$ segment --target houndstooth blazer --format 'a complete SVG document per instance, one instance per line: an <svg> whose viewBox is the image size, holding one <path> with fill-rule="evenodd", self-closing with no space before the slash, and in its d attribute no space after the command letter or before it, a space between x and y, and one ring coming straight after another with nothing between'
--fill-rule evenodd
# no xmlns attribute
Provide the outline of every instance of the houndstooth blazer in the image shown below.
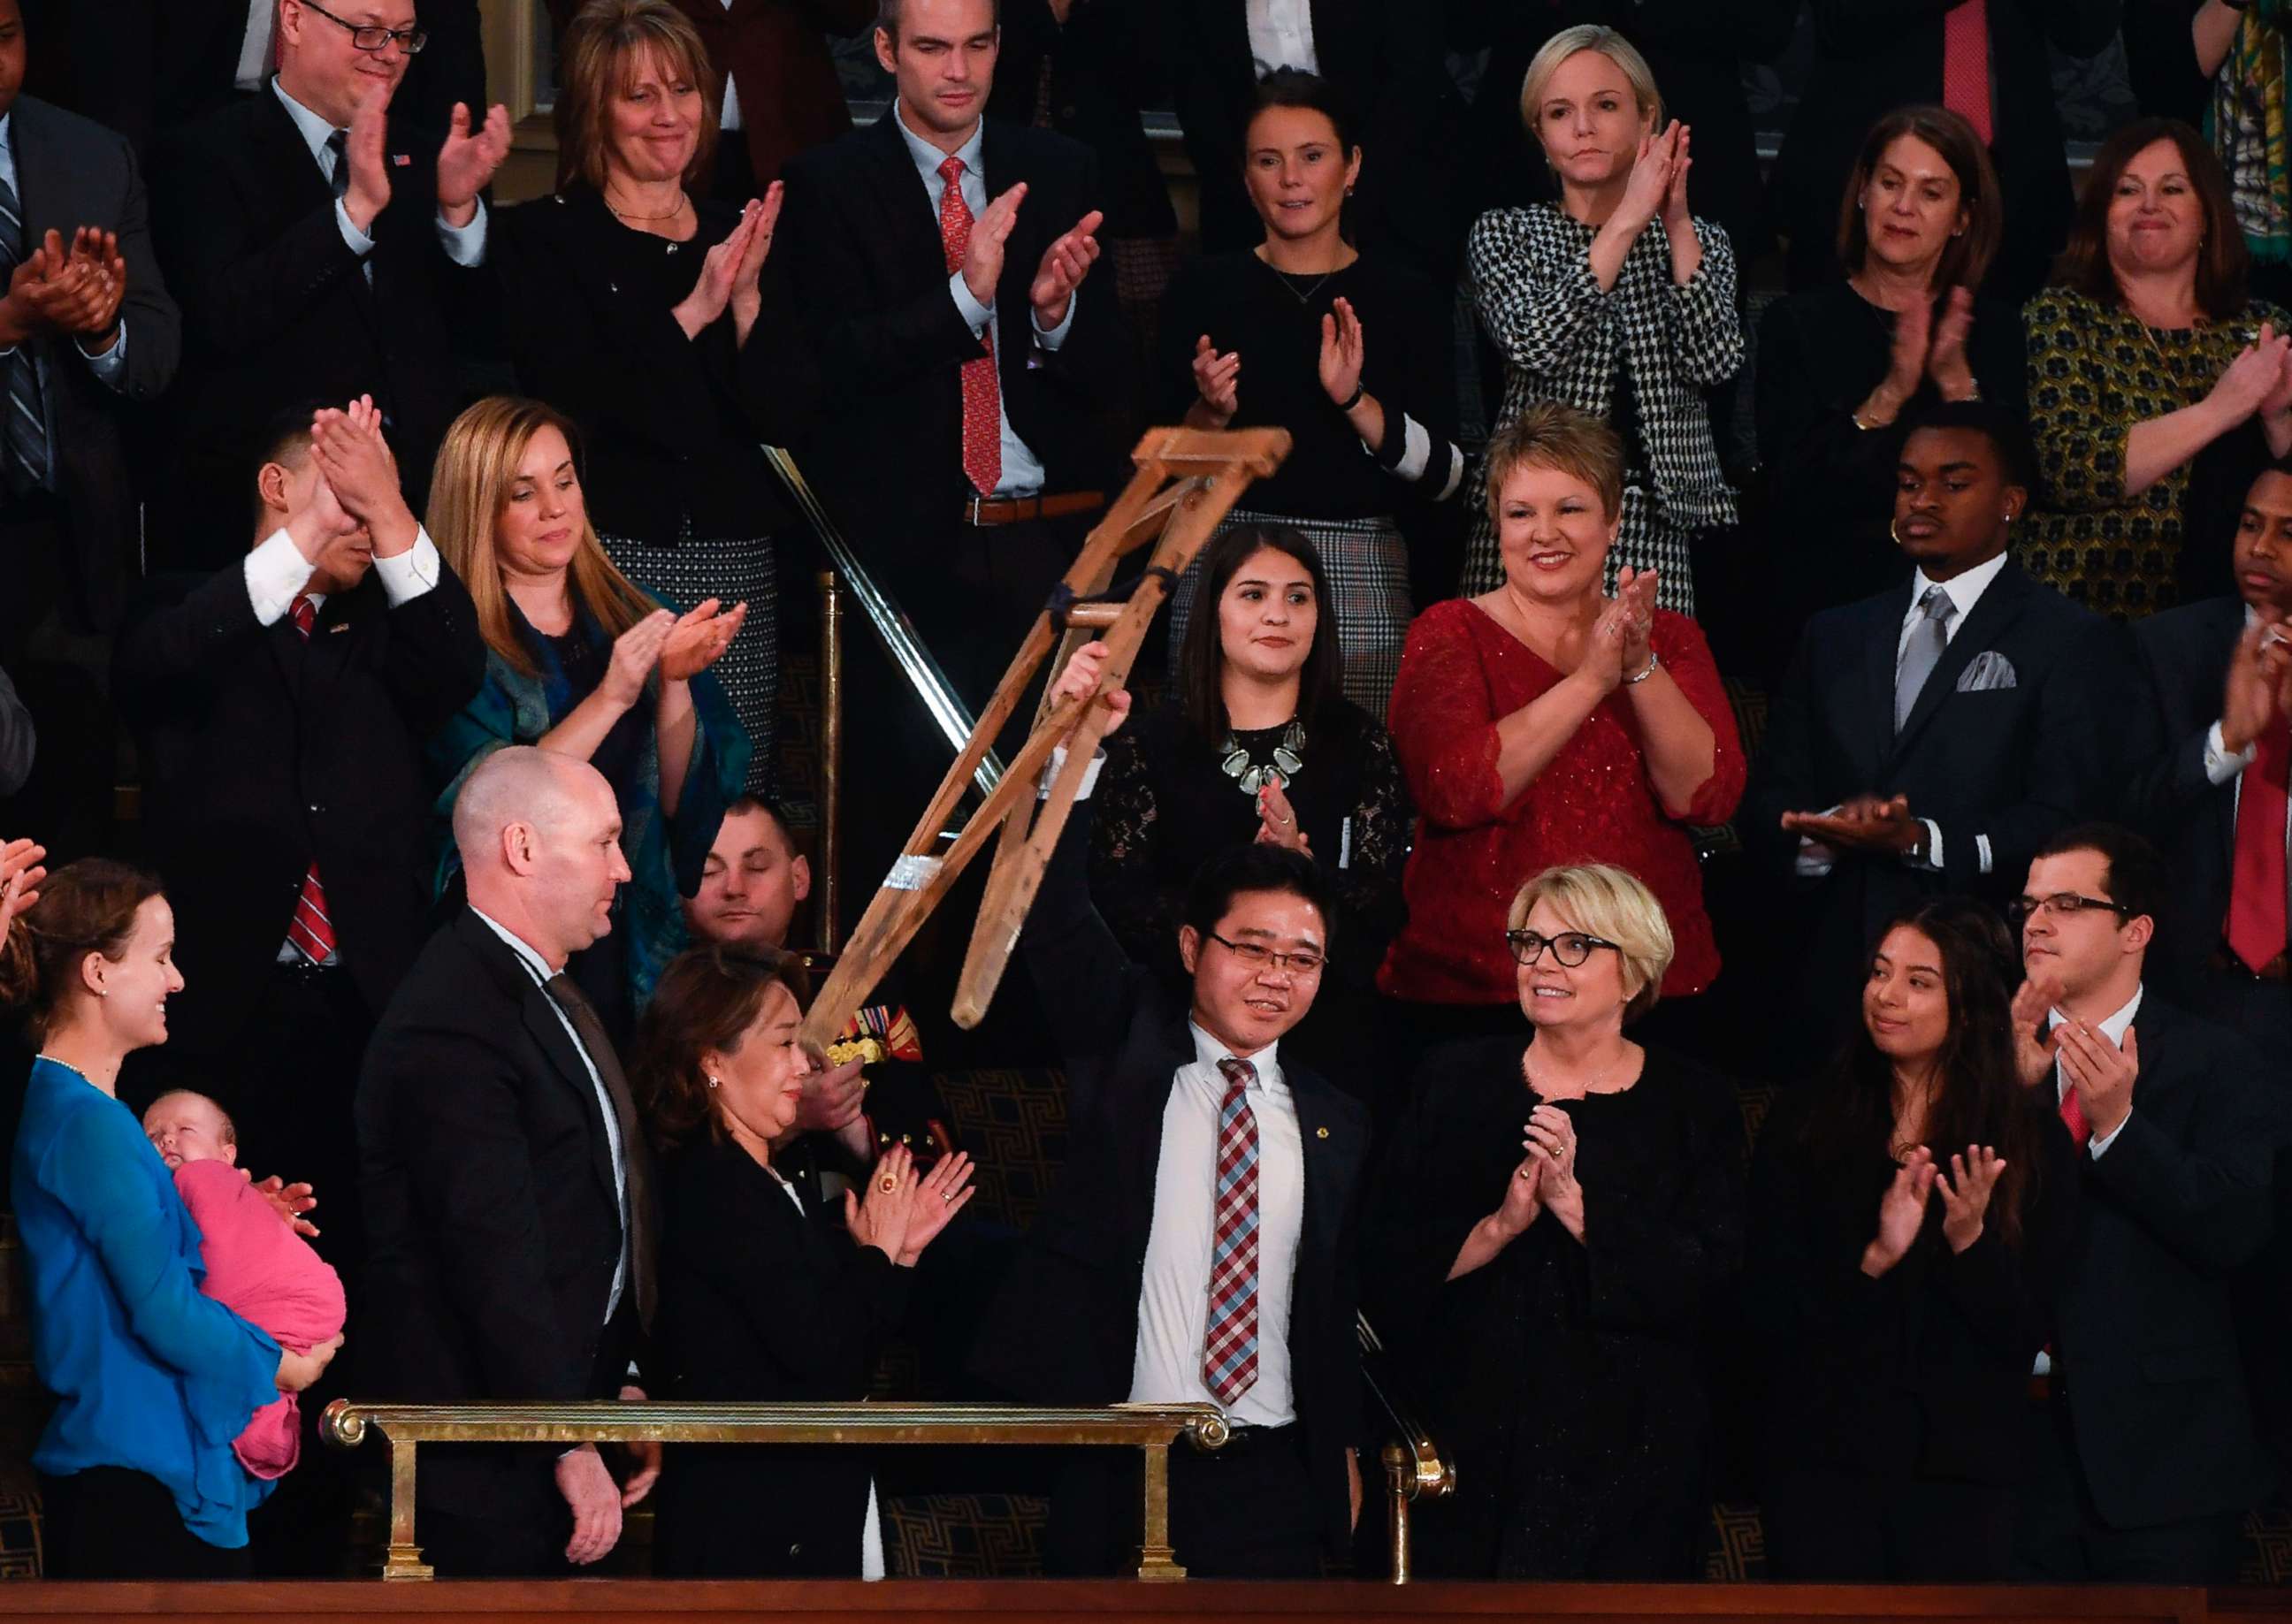
<svg viewBox="0 0 2292 1624"><path fill-rule="evenodd" d="M1642 442L1631 460L1646 471L1658 517L1677 532L1691 533L1736 522L1735 497L1724 480L1703 391L1730 380L1744 363L1746 346L1735 304L1737 282L1731 244L1720 226L1703 219L1692 221L1704 253L1699 270L1683 287L1672 283L1668 237L1660 220L1650 225L1630 248L1613 289L1602 291L1588 268L1594 229L1549 204L1489 211L1476 221L1468 241L1468 267L1482 326L1508 365L1501 421L1510 422L1535 400L1556 399L1606 419L1611 413L1617 366L1629 364Z"/></svg>

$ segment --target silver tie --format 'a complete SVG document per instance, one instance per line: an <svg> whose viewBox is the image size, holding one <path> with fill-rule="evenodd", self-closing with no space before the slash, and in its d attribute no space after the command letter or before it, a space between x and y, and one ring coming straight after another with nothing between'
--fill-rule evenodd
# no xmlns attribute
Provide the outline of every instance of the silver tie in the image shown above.
<svg viewBox="0 0 2292 1624"><path fill-rule="evenodd" d="M1899 735L1914 708L1923 688L1947 647L1949 624L1957 613L1954 602L1941 585L1928 587L1917 606L1924 617L1912 624L1898 660L1894 688L1894 729Z"/></svg>

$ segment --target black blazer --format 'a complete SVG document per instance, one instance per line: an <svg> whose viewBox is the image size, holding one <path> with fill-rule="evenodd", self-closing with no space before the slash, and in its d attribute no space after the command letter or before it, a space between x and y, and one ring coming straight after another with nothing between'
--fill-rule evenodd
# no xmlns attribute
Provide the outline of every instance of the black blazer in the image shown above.
<svg viewBox="0 0 2292 1624"><path fill-rule="evenodd" d="M268 89L179 131L162 145L156 221L161 253L188 319L185 364L175 398L173 470L151 510L156 542L174 564L209 568L227 560L214 544L246 511L257 438L277 414L311 401L338 403L368 392L382 407L409 503L421 513L437 446L462 400L455 356L456 343L483 331L491 281L483 269L456 266L437 237L434 160L440 141L392 120L385 149L392 199L373 223L372 286L341 236L327 182L285 108Z"/></svg>
<svg viewBox="0 0 2292 1624"><path fill-rule="evenodd" d="M1951 639L1898 737L1893 726L1894 664L1902 618L1910 607L1908 587L1816 615L1810 622L1789 674L1773 697L1764 743L1744 806L1743 830L1819 919L1808 961L1859 978L1864 953L1891 914L1926 896L1958 891L2003 899L2018 893L2035 848L2063 826L2118 811L2122 765L2141 758L2148 728L2123 631L2071 603L2009 559ZM1945 869L1935 872L1893 859L1843 855L1827 878L1801 880L1793 871L1798 840L1777 827L1784 810L1821 810L1861 793L1906 794L1912 816L1933 819L1942 830ZM1977 656L1987 653L2011 663L2013 686L1959 692ZM1981 873L1976 835L1988 835L1994 859L1989 874Z"/></svg>
<svg viewBox="0 0 2292 1624"><path fill-rule="evenodd" d="M800 1211L784 1186L736 1144L703 1134L664 1164L662 1277L657 1347L669 1398L722 1402L857 1402L868 1396L876 1352L904 1308L915 1270L895 1266L877 1248L860 1246L823 1210ZM779 1446L673 1446L658 1513L657 1567L663 1574L725 1577L855 1577L860 1571L872 1451Z"/></svg>
<svg viewBox="0 0 2292 1624"><path fill-rule="evenodd" d="M1692 126L1694 161L1690 184L1692 213L1717 221L1729 236L1739 266L1747 265L1774 245L1751 114L1744 85L1745 64L1773 60L1788 47L1799 9L1794 0L1449 0L1451 44L1464 51L1489 50L1489 60L1472 108L1468 150L1476 156L1471 213L1558 198L1539 144L1521 118L1520 101L1528 65L1546 40L1563 28L1590 22L1615 28L1643 53L1662 94L1667 119L1676 118Z"/></svg>
<svg viewBox="0 0 2292 1624"><path fill-rule="evenodd" d="M697 236L666 257L665 243L620 226L594 189L577 181L564 192L498 212L492 256L501 277L504 324L520 388L570 415L582 430L583 484L591 518L601 533L666 547L687 535L712 540L767 537L787 519L787 509L759 442L786 445L818 407L818 375L779 257L768 261L759 284L764 304L745 347L738 344L730 312L690 340L667 312L697 281L705 253L738 225L737 206L701 202Z"/></svg>
<svg viewBox="0 0 2292 1624"><path fill-rule="evenodd" d="M1159 89L1163 34L1154 20L1155 0L1081 0L1061 24L1045 0L1014 0L1002 8L1002 38L989 107L990 116L1021 125L1033 124L1040 79L1047 66L1049 128L1090 149L1098 161L1107 220L1100 236L1108 239L1174 236L1179 228L1167 188L1145 133L1141 109Z"/></svg>
<svg viewBox="0 0 2292 1624"><path fill-rule="evenodd" d="M1056 1189L1025 1241L981 1332L973 1363L980 1374L1028 1403L1098 1405L1126 1401L1130 1391L1145 1254L1154 1212L1163 1115L1175 1071L1195 1059L1186 1009L1149 969L1130 961L1089 899L1086 873L1090 817L1087 802L1077 804L1051 860L1020 942L1068 1071L1071 1129L1069 1156ZM1285 1057L1282 1068L1301 1123L1304 1197L1288 1337L1294 1400L1328 1555L1341 1556L1351 1540L1343 1452L1362 1432L1361 1391L1355 1325L1359 1281L1352 1234L1369 1127L1364 1108L1319 1075Z"/></svg>
<svg viewBox="0 0 2292 1624"><path fill-rule="evenodd" d="M2211 598L2135 623L2133 634L2155 711L2162 750L2146 762L2138 782L2141 820L2171 864L2175 882L2150 955L2150 978L2176 999L2197 1004L2210 954L2221 945L2231 896L2238 793L2236 780L2215 786L2203 768L2208 731L2220 718L2229 661L2244 630L2247 610L2240 598Z"/></svg>
<svg viewBox="0 0 2292 1624"><path fill-rule="evenodd" d="M423 762L423 744L478 692L486 655L468 591L448 567L431 591L393 609L376 577L327 600L307 642L286 618L259 625L239 562L207 576L166 575L147 582L115 650L113 695L137 736L144 770L144 824L149 857L167 883L188 989L174 1001L176 1041L204 1051L246 1039L311 861L319 862L340 953L369 1010L378 1016L421 947L432 892L427 821L433 791Z"/></svg>
<svg viewBox="0 0 2292 1624"><path fill-rule="evenodd" d="M2059 1310L2059 1366L2083 1477L2105 1523L2127 1529L2248 1509L2266 1491L2268 1473L2257 1446L2231 1314L2230 1276L2262 1243L2268 1231L2270 1160L2281 1133L2264 1095L2268 1062L2234 1033L2191 1017L2147 992L2134 1023L2141 1060L2129 1119L2101 1158L2083 1157L2083 1234L2065 1282Z"/></svg>
<svg viewBox="0 0 2292 1624"><path fill-rule="evenodd" d="M428 942L384 1013L367 1049L354 1105L368 1245L363 1321L351 1331L362 1349L364 1376L385 1397L410 1402L577 1401L615 1395L622 1348L606 1347L606 1314L623 1239L610 1149L597 1092L552 1000L483 920L464 908ZM557 1446L425 1448L419 1478L425 1500L471 1516L535 1515L555 1500L550 1468ZM625 1146L630 1158L647 1154L642 1140Z"/></svg>
<svg viewBox="0 0 2292 1624"><path fill-rule="evenodd" d="M1365 155L1350 221L1361 244L1398 254L1441 286L1454 280L1467 223L1459 152L1465 109L1443 62L1444 26L1440 11L1417 0L1311 0L1313 46L1320 75L1336 85L1360 124L1354 138ZM1187 151L1199 179L1200 245L1213 253L1255 247L1265 231L1242 183L1243 143L1257 75L1247 29L1247 7L1229 0L1169 0L1165 11L1176 109Z"/></svg>
<svg viewBox="0 0 2292 1624"><path fill-rule="evenodd" d="M863 556L904 564L932 556L972 489L962 468L960 366L981 350L953 301L935 214L892 112L871 125L789 159L780 237L797 299L812 330L828 399L801 446L805 469ZM1022 181L1029 187L1006 247L996 301L1003 340L997 369L1003 406L1014 430L1045 466L1047 493L1105 488L1123 478L1102 412L1119 409L1120 343L1109 266L1102 264L1084 281L1069 336L1055 353L1032 345L1028 291L1046 246L1104 200L1092 154L1061 135L988 119L981 158L989 198Z"/></svg>
<svg viewBox="0 0 2292 1624"><path fill-rule="evenodd" d="M123 434L135 404L154 402L174 374L182 350L182 318L163 281L147 222L145 193L133 152L122 137L85 117L31 97L19 96L10 109L9 125L27 253L52 229L68 243L81 225L116 231L128 279L120 314L128 346L119 390L96 380L69 339L41 334L29 342L45 364L55 474L69 541L62 556L74 616L105 631L115 625L141 566L136 488Z"/></svg>
<svg viewBox="0 0 2292 1624"><path fill-rule="evenodd" d="M1835 1165L1804 1138L1809 1089L1787 1096L1762 1129L1751 1183L1750 1323L1758 1329L1766 1400L1761 1433L1771 1468L1839 1470L1890 1480L2006 1484L2024 1482L2037 1441L2029 1436L2029 1379L2036 1355L2053 1336L2058 1297L2078 1236L2080 1155L2038 1089L2019 1097L2016 1105L2044 1115L2036 1199L2023 1202L2020 1244L2009 1245L1994 1217L1971 1248L1954 1253L1942 1235L1943 1205L1934 1200L1917 1242L1893 1269L1875 1280L1861 1272L1860 1256L1876 1234L1880 1197L1896 1169L1883 1143Z"/></svg>
<svg viewBox="0 0 2292 1624"><path fill-rule="evenodd" d="M1957 0L1812 0L1816 50L1803 96L1771 178L1778 226L1790 240L1790 281L1793 290L1841 276L1834 250L1845 184L1863 139L1878 117L1901 106L1942 101L1944 18ZM2052 85L2048 45L2077 57L2093 57L2108 47L2118 28L2122 0L1989 0L1987 17L1995 109L1992 154L1999 172L2006 228L2003 248L1986 284L1993 295L2017 305L2041 286L2067 234L2073 204L2058 107Z"/></svg>

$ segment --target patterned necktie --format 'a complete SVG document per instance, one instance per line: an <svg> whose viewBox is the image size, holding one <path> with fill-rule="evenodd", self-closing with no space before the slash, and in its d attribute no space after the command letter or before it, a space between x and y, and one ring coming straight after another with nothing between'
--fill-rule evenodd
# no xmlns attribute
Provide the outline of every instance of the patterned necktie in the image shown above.
<svg viewBox="0 0 2292 1624"><path fill-rule="evenodd" d="M1227 1057L1217 1063L1228 1084L1220 1107L1209 1297L1202 1367L1204 1383L1221 1405L1230 1406L1254 1384L1257 1371L1259 1226L1259 1140L1257 1122L1246 1093L1256 1073L1248 1062Z"/></svg>
<svg viewBox="0 0 2292 1624"><path fill-rule="evenodd" d="M623 1226L628 1262L626 1290L637 1304L641 1323L649 1328L652 1321L656 1295L649 1158L628 1082L612 1043L593 1005L567 974L560 971L545 985L545 990L568 1017L612 1105L623 1153Z"/></svg>
<svg viewBox="0 0 2292 1624"><path fill-rule="evenodd" d="M1985 146L1993 143L1991 89L1987 28L1987 0L1965 0L1946 14L1944 21L1942 86L1944 106L1967 118Z"/></svg>
<svg viewBox="0 0 2292 1624"><path fill-rule="evenodd" d="M1894 692L1894 729L1899 735L1915 707L1920 693L1948 647L1948 626L1956 615L1956 606L1941 586L1929 586L1917 605L1924 616L1914 623L1898 660Z"/></svg>
<svg viewBox="0 0 2292 1624"><path fill-rule="evenodd" d="M2060 1097L2059 1113L2074 1143L2082 1150L2087 1146L2092 1137L2092 1129L2083 1111L2077 1088L2072 1084L2062 1089Z"/></svg>
<svg viewBox="0 0 2292 1624"><path fill-rule="evenodd" d="M2256 759L2240 778L2231 868L2231 890L2224 932L2226 942L2240 961L2256 975L2288 950L2287 856L2288 776L2292 775L2292 724L2280 720L2258 741Z"/></svg>
<svg viewBox="0 0 2292 1624"><path fill-rule="evenodd" d="M1001 470L999 382L990 332L982 341L982 355L962 365L960 375L962 406L962 456L964 473L981 495L991 494L1000 483ZM944 183L940 211L940 232L948 272L955 274L964 264L973 219L960 184L966 167L960 158L950 155L938 168Z"/></svg>
<svg viewBox="0 0 2292 1624"><path fill-rule="evenodd" d="M308 870L288 928L287 941L314 964L324 964L335 959L337 949L336 938L327 911L327 899L318 864L314 859ZM290 608L291 622L304 641L311 638L315 624L316 608L308 594L296 596Z"/></svg>
<svg viewBox="0 0 2292 1624"><path fill-rule="evenodd" d="M0 367L4 375L7 411L4 434L0 438L0 482L9 493L19 494L47 486L52 469L51 449L36 358L29 342L19 344ZM24 257L24 230L19 197L4 179L0 179L0 289Z"/></svg>
<svg viewBox="0 0 2292 1624"><path fill-rule="evenodd" d="M346 197L350 180L347 157L347 131L335 130L328 136L326 146L333 158L328 183L333 196L338 201Z"/></svg>

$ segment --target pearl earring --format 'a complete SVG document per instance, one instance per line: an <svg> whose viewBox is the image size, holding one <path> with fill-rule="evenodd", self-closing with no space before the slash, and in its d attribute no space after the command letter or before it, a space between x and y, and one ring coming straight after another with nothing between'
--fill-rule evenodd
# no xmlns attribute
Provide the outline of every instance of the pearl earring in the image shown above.
<svg viewBox="0 0 2292 1624"><path fill-rule="evenodd" d="M715 1074L706 1074L706 1086L711 1089L714 1089L720 1087L720 1080Z"/></svg>

